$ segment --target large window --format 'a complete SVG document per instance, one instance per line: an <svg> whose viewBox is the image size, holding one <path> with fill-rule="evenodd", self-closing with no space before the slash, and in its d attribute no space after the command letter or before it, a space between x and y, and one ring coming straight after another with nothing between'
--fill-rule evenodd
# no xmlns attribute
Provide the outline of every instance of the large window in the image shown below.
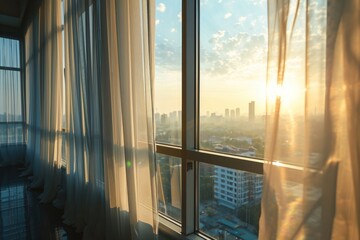
<svg viewBox="0 0 360 240"><path fill-rule="evenodd" d="M192 0L174 1L156 0L156 50L155 109L159 195L160 212L163 218L179 226L183 235L195 233L217 239L256 239L258 234L258 225L262 192L262 168L264 152L265 121L267 29L267 10L265 1L214 1Z"/></svg>
<svg viewBox="0 0 360 240"><path fill-rule="evenodd" d="M21 81L20 56L20 50L19 41L17 40L5 38L0 38L0 144L10 144L21 143L24 141L23 136L23 126Z"/></svg>
<svg viewBox="0 0 360 240"><path fill-rule="evenodd" d="M200 122L200 148L208 150L229 153L237 155L262 158L264 153L265 109L266 70L267 48L267 10L265 1L231 1L225 0L223 1L200 1Z"/></svg>
<svg viewBox="0 0 360 240"><path fill-rule="evenodd" d="M181 69L182 51L181 44L182 40L181 7L181 0L157 0L156 13L156 43L155 47L156 69L156 74L155 89L156 87L155 104L156 138L158 142L176 145L181 145L181 82L182 74Z"/></svg>
<svg viewBox="0 0 360 240"><path fill-rule="evenodd" d="M155 55L156 64L155 65L156 72L155 87L155 108L156 142L173 146L181 146L181 141L182 137L181 132L182 113L181 109L182 57L182 22L181 15L182 11L181 0L156 0L156 32ZM170 155L158 154L157 156L159 187L159 211L166 216L178 222L181 222L181 200L182 187L181 189L182 178L181 175L182 163L181 159Z"/></svg>

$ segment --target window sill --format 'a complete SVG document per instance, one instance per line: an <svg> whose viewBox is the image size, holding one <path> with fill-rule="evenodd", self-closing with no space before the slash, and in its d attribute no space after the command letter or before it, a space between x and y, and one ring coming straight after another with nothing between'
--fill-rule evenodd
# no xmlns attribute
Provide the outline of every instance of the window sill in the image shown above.
<svg viewBox="0 0 360 240"><path fill-rule="evenodd" d="M181 240L208 240L212 239L205 236L200 235L196 234L191 234L186 236L181 234L181 227L178 225L172 222L161 216L159 218L159 240L167 239L166 240L170 239Z"/></svg>

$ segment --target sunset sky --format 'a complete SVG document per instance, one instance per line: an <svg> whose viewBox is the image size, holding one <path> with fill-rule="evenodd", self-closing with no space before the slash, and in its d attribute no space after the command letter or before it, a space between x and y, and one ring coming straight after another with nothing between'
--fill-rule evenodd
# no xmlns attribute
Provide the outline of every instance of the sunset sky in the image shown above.
<svg viewBox="0 0 360 240"><path fill-rule="evenodd" d="M248 104L251 100L256 102L256 115L262 115L266 113L266 97L272 101L280 94L282 98L282 105L283 113L289 111L301 114L304 112L305 100L305 91L312 98L317 98L317 108L322 104L325 90L318 85L324 84L325 54L325 44L326 0L310 0L311 9L308 13L311 20L309 27L308 41L306 44L305 33L306 6L304 0L300 6L295 26L291 35L291 24L288 25L288 49L284 85L279 87L276 83L276 74L272 74L268 86L266 77L268 49L268 30L267 0L200 0L200 112L202 116L208 111L223 115L226 108L233 109L239 107L242 115L248 115ZM167 0L156 0L156 49L155 112L164 113L181 109L181 1ZM295 15L296 1L290 1L289 24ZM306 67L309 72L309 78L306 86L305 73ZM306 63L306 45L308 49L308 63ZM272 69L276 72L276 66Z"/></svg>
<svg viewBox="0 0 360 240"><path fill-rule="evenodd" d="M248 115L248 105L249 101L255 101L257 114L264 114L265 107L267 40L267 8L265 0L224 1L218 0L201 0L200 5L200 90L201 114L206 114L207 111L223 115L225 108L233 109L240 107L242 115ZM156 27L156 111L165 113L181 108L181 7L181 1L167 0L157 0Z"/></svg>

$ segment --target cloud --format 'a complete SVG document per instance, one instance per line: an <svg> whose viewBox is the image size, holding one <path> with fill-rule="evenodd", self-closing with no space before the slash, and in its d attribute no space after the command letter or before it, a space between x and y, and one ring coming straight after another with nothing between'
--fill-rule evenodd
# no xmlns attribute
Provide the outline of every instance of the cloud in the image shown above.
<svg viewBox="0 0 360 240"><path fill-rule="evenodd" d="M156 19L155 23L157 26L160 22L160 20L158 19Z"/></svg>
<svg viewBox="0 0 360 240"><path fill-rule="evenodd" d="M255 5L263 5L265 2L265 0L251 0L252 4Z"/></svg>
<svg viewBox="0 0 360 240"><path fill-rule="evenodd" d="M182 11L180 11L177 16L180 23L181 21L182 23Z"/></svg>
<svg viewBox="0 0 360 240"><path fill-rule="evenodd" d="M250 23L252 27L255 27L257 23L257 20L255 19L250 22L252 23Z"/></svg>
<svg viewBox="0 0 360 240"><path fill-rule="evenodd" d="M200 6L204 6L208 4L209 0L201 0L200 2Z"/></svg>
<svg viewBox="0 0 360 240"><path fill-rule="evenodd" d="M170 39L166 38L157 37L156 41L155 52L155 56L156 66L165 69L179 69L181 65L181 59L182 52L181 45Z"/></svg>
<svg viewBox="0 0 360 240"><path fill-rule="evenodd" d="M227 19L231 17L232 15L233 14L229 12L224 15L224 19Z"/></svg>
<svg viewBox="0 0 360 240"><path fill-rule="evenodd" d="M232 34L224 31L219 31L212 35L213 36L209 39L210 47L202 50L202 65L204 70L213 75L216 76L227 74L236 75L236 76L246 78L246 74L249 74L247 66L257 65L265 63L267 54L266 47L266 40L264 35L250 35L250 34L241 32L236 34Z"/></svg>
<svg viewBox="0 0 360 240"><path fill-rule="evenodd" d="M173 28L171 30L172 34L174 32L176 32L176 30L177 29Z"/></svg>
<svg viewBox="0 0 360 240"><path fill-rule="evenodd" d="M243 25L244 21L245 22L247 18L246 16L241 16L238 18L238 22L235 24L239 25Z"/></svg>
<svg viewBox="0 0 360 240"><path fill-rule="evenodd" d="M222 0L218 0L218 3L222 3Z"/></svg>
<svg viewBox="0 0 360 240"><path fill-rule="evenodd" d="M219 40L225 36L225 31L223 30L221 30L213 34L211 38L210 37L209 41L213 46L212 50L213 49L215 51L219 51L223 49L223 45L221 41Z"/></svg>
<svg viewBox="0 0 360 240"><path fill-rule="evenodd" d="M157 9L157 11L161 12L165 12L166 10L166 5L163 3L159 3L156 9Z"/></svg>
<svg viewBox="0 0 360 240"><path fill-rule="evenodd" d="M225 33L225 31L223 30L218 31L217 33L213 34L212 38L216 39L224 37Z"/></svg>

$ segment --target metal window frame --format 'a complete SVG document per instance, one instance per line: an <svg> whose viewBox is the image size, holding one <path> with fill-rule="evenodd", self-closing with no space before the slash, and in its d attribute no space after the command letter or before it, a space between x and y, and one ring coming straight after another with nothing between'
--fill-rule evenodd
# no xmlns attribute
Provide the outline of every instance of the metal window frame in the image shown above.
<svg viewBox="0 0 360 240"><path fill-rule="evenodd" d="M24 62L25 54L24 37L16 37L12 36L0 35L0 38L3 38L18 41L19 43L19 62L20 66L16 67L0 66L0 70L6 71L10 71L19 72L20 76L21 96L21 105L22 121L5 122L0 122L0 124L23 124L23 143L25 143L27 139L26 133L27 134L25 121L26 123L26 110L25 112L26 104L26 94L25 87L26 89L25 82L25 66Z"/></svg>
<svg viewBox="0 0 360 240"><path fill-rule="evenodd" d="M156 152L162 154L180 158L182 165L181 182L182 180L181 223L181 235L199 234L202 236L207 236L199 231L199 215L198 211L199 207L199 164L203 163L225 167L257 174L263 174L263 168L264 160L220 153L210 151L200 150L199 145L199 88L200 84L199 67L199 50L200 30L199 26L200 0L182 0L182 95L182 133L181 146L176 146L160 143L156 143Z"/></svg>

